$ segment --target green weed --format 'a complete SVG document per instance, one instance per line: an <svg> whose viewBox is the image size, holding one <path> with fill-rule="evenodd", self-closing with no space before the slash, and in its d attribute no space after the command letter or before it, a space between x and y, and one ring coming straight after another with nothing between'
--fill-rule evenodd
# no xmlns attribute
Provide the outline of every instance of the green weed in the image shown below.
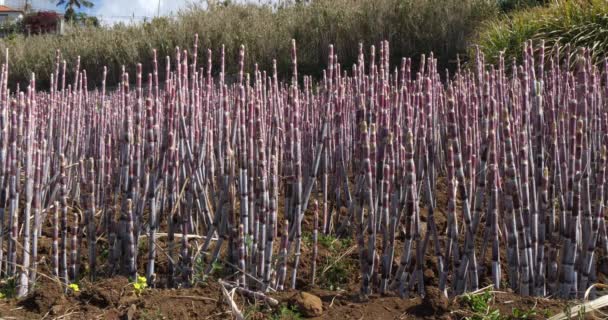
<svg viewBox="0 0 608 320"><path fill-rule="evenodd" d="M16 297L17 291L17 284L18 286L17 279L14 277L12 278L7 279L6 283L0 287L0 292L1 298L11 299L12 298Z"/></svg>
<svg viewBox="0 0 608 320"><path fill-rule="evenodd" d="M490 310L490 304L494 297L489 291L485 291L478 294L464 294L464 301L466 302L473 313L473 315L465 318L467 320L502 320L499 309Z"/></svg>
<svg viewBox="0 0 608 320"><path fill-rule="evenodd" d="M535 309L527 310L521 310L517 308L514 308L512 311L512 319L529 319L534 318L537 314L536 310Z"/></svg>
<svg viewBox="0 0 608 320"><path fill-rule="evenodd" d="M288 306L282 305L278 311L274 314L271 317L272 320L300 320L303 318L302 317L299 311L296 306Z"/></svg>

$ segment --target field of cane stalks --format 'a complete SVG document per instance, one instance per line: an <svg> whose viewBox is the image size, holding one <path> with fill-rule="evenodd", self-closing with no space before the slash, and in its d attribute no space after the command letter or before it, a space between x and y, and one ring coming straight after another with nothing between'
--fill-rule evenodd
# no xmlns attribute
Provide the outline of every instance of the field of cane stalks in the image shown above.
<svg viewBox="0 0 608 320"><path fill-rule="evenodd" d="M0 80L0 316L17 318L80 319L225 319L297 319L301 317L338 318L516 319L545 318L560 312L572 318L589 311L575 305L578 300L600 298L607 269L608 237L605 220L608 129L608 63L593 65L589 49L579 49L566 61L526 44L522 63L488 65L479 51L472 68L442 75L433 54L422 56L415 71L410 58L403 58L400 65L389 65L390 45L385 41L366 49L360 46L356 65L341 66L339 53L329 46L328 68L319 82L298 72L297 45L291 42L291 81L280 82L276 70L245 70L244 47L237 61L226 61L223 48L198 56L198 35L189 49L177 48L171 57L154 57L149 75L139 63L134 75L123 71L117 91L87 89L87 72L57 56L50 91L36 91L34 74L29 87L10 91L10 68L3 64ZM233 82L226 81L225 64L239 65ZM219 77L213 77L212 55L220 55Z"/></svg>

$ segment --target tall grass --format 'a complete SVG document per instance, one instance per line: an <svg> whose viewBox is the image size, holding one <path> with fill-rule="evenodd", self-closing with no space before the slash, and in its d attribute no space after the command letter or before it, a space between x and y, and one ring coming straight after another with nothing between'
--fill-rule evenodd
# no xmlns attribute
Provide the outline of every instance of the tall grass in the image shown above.
<svg viewBox="0 0 608 320"><path fill-rule="evenodd" d="M303 44L299 51L301 72L319 77L327 63L328 45L332 43L341 54L341 64L349 66L356 61L359 41L367 46L385 39L391 40L393 63L403 56L415 57L432 51L438 59L440 70L454 67L457 54L466 52L468 38L481 21L497 14L498 8L493 0L316 0L306 4L293 4L278 8L267 5L239 4L224 6L210 4L207 8L194 7L180 13L174 18L160 18L137 25L116 25L103 29L81 27L75 28L65 36L49 35L30 37L17 36L0 42L0 49L9 49L12 83L26 84L32 72L36 73L39 88L48 87L51 72L55 65L55 50L61 50L63 58L73 64L79 55L84 70L96 71L108 66L108 85L118 83L123 64L130 68L140 61L147 66L152 59L152 49L157 49L160 57L172 55L176 47L189 48L192 34L199 33L201 42L199 57L205 57L207 48L225 45L227 59L237 59L240 44L246 47L246 67L251 67L255 60L261 69L271 70L273 59L277 59L279 74L289 73L289 43L292 38ZM102 74L90 72L88 78L90 88L100 84ZM235 68L226 70L229 75L235 72ZM214 63L219 66L219 60L215 56Z"/></svg>
<svg viewBox="0 0 608 320"><path fill-rule="evenodd" d="M608 2L601 0L555 0L551 6L530 8L484 22L475 40L490 62L496 63L502 50L506 59L515 58L521 61L524 46L526 41L533 40L537 49L544 41L544 50L551 53L556 48L567 46L574 48L592 48L594 62L602 62L597 57L603 58L608 52ZM569 62L574 63L574 59L570 59L578 52L565 49L558 55L562 59L570 58Z"/></svg>

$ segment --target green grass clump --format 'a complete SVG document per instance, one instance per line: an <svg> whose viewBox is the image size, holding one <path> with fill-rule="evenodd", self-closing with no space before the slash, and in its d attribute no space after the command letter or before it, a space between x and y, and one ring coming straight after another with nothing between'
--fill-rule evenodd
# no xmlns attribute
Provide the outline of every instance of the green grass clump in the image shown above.
<svg viewBox="0 0 608 320"><path fill-rule="evenodd" d="M356 262L347 256L343 256L350 247L351 247L352 239L348 238L337 238L331 235L319 235L318 241L319 246L329 250L330 254L324 257L323 261L319 266L319 272L318 283L320 287L329 290L337 290L344 289L344 287L348 282L352 274L356 273Z"/></svg>
<svg viewBox="0 0 608 320"><path fill-rule="evenodd" d="M511 314L505 315L501 314L500 310L492 307L494 300L494 296L492 292L488 290L474 294L466 294L463 296L463 300L468 308L471 315L463 318L467 320L517 320L534 319L538 313L535 307L531 309L527 310L516 308L512 308ZM544 312L544 316L548 318L548 313Z"/></svg>
<svg viewBox="0 0 608 320"><path fill-rule="evenodd" d="M298 320L302 319L302 317L299 311L296 306L290 306L282 305L271 317L272 320Z"/></svg>
<svg viewBox="0 0 608 320"><path fill-rule="evenodd" d="M549 6L529 8L483 23L476 40L489 63L497 63L500 52L504 52L507 63L514 57L520 62L525 42L532 39L537 51L542 39L545 44L545 50L547 54L555 53L556 47L568 45L572 48L586 47L593 49L593 57L596 61L608 54L608 2L601 0L558 0ZM566 50L559 51L561 61L566 57ZM569 53L574 56L577 51L573 50ZM575 63L575 59L571 59L571 63Z"/></svg>

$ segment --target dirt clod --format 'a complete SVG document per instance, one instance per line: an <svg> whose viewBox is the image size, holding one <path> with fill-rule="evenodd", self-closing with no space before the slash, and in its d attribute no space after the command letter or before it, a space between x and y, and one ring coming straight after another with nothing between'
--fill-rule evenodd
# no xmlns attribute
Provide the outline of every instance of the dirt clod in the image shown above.
<svg viewBox="0 0 608 320"><path fill-rule="evenodd" d="M435 272L431 269L426 269L424 272L424 279L425 285L429 285L434 284L435 276Z"/></svg>
<svg viewBox="0 0 608 320"><path fill-rule="evenodd" d="M31 312L45 313L49 310L55 305L63 299L63 296L57 294L59 287L56 283L40 281L40 283L33 292L24 299L19 302L20 306Z"/></svg>
<svg viewBox="0 0 608 320"><path fill-rule="evenodd" d="M309 317L317 317L322 315L323 311L323 307L321 299L317 296L306 292L299 292L295 297L294 302L298 309L304 316Z"/></svg>
<svg viewBox="0 0 608 320"><path fill-rule="evenodd" d="M436 315L440 315L448 311L449 301L439 289L435 287L426 287L426 293L422 301L423 306L431 311Z"/></svg>

